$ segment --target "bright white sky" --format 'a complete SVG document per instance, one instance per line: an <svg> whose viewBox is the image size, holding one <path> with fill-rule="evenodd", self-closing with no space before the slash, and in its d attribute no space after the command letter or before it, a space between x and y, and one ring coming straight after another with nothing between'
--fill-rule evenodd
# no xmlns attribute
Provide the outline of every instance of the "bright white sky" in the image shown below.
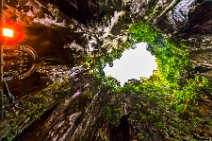
<svg viewBox="0 0 212 141"><path fill-rule="evenodd" d="M150 52L146 50L147 44L145 43L137 43L135 49L126 50L122 55L122 56L118 61L118 59L113 62L113 67L109 67L109 65L106 66L104 70L104 71L107 77L108 76L110 75L120 81L121 85L122 85L130 79L134 78L136 79L140 79L140 77L149 77L152 75L152 71L157 69L157 65L155 59L155 58Z"/></svg>

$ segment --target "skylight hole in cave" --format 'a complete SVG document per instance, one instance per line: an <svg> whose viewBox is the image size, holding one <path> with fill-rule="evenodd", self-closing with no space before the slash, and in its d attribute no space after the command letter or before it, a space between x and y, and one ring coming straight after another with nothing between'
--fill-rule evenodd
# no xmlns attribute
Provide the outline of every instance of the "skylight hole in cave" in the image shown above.
<svg viewBox="0 0 212 141"><path fill-rule="evenodd" d="M140 80L141 77L149 78L153 73L153 71L157 69L157 66L155 58L147 49L147 43L143 42L135 44L135 48L124 51L121 58L113 61L113 66L111 67L110 68L108 63L104 69L104 71L106 76L111 76L117 79L121 84L123 86L125 82L126 82L130 79L135 79Z"/></svg>

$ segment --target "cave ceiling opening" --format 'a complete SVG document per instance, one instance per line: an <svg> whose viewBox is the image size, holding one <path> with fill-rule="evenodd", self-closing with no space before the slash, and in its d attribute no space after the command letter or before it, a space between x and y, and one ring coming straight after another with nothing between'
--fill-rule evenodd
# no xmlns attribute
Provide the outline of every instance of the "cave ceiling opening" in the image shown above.
<svg viewBox="0 0 212 141"><path fill-rule="evenodd" d="M142 42L134 45L134 49L130 49L125 51L122 53L122 57L119 59L114 60L112 64L108 64L104 69L106 76L111 76L115 78L120 81L121 85L122 85L130 79L135 79L139 80L143 78L143 79L148 78L152 75L153 71L156 71L157 69L157 65L155 59L155 58L147 49L147 43Z"/></svg>

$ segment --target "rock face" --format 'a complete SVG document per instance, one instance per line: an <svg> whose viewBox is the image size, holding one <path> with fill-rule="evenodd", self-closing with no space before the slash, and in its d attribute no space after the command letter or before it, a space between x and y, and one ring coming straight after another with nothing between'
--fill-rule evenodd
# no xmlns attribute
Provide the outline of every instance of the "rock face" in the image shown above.
<svg viewBox="0 0 212 141"><path fill-rule="evenodd" d="M87 74L83 68L75 68L69 75L70 77L67 83L65 83L71 87L71 95L68 94L56 107L53 111L50 111L50 113L42 119L33 124L29 129L27 129L25 133L16 139L19 140L53 140L82 140L80 139L87 140L91 140L94 136L94 132L97 128L96 124L101 115L103 108L101 103L106 103L109 98L100 91L95 93L95 84L90 83L94 79ZM27 130L31 130L30 134Z"/></svg>
<svg viewBox="0 0 212 141"><path fill-rule="evenodd" d="M192 68L199 75L204 76L212 81L212 58L211 54L212 50L212 28L211 24L212 14L212 5L210 1L185 0L134 0L130 1L126 0L55 0L51 1L47 0L5 0L4 15L10 19L16 14L19 18L19 22L24 29L26 35L22 43L31 45L37 52L40 58L36 72L41 75L45 75L53 83L41 91L37 92L31 91L20 98L21 103L19 109L6 108L6 118L0 122L0 139L6 139L15 138L15 140L26 141L31 140L42 141L53 140L57 141L61 140L80 141L101 141L105 140L118 141L122 141L139 140L136 130L141 132L140 136L144 136L143 140L153 141L166 140L191 140L192 138L198 140L211 140L211 124L207 123L207 127L203 125L195 127L192 131L182 129L182 127L187 126L192 128L188 119L179 117L176 112L169 109L164 117L169 121L166 126L168 131L156 128L152 123L142 123L139 128L134 126L129 121L128 117L129 111L124 108L123 103L128 105L132 103L136 104L136 98L129 98L128 93L123 96L109 96L113 94L110 87L100 85L101 82L88 72L96 67L93 60L86 64L82 64L86 56L97 57L111 52L120 47L122 42L127 41L129 24L141 20L146 21L159 30L167 37L177 38L189 46L191 53L190 59L192 64ZM212 105L210 92L202 90L198 112L201 116L198 123L204 123L202 119L211 119L211 112L209 109ZM105 108L109 104L125 109L113 113L121 119L119 125L109 125L104 116ZM161 101L159 101L146 109L152 110L155 105L159 106ZM142 102L145 108L147 98L144 95ZM193 116L194 113L189 113L188 118ZM170 116L174 121L168 120ZM135 105L131 105L131 109Z"/></svg>

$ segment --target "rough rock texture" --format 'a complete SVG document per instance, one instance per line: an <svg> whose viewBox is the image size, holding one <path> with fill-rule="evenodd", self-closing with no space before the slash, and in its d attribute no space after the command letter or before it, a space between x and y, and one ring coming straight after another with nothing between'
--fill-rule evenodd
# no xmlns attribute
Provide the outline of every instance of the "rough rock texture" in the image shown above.
<svg viewBox="0 0 212 141"><path fill-rule="evenodd" d="M129 114L124 105L128 105L130 108L134 108L137 99L117 96L108 96L107 88L99 90L98 85L98 81L87 73L94 66L87 64L84 66L72 67L79 65L85 55L94 56L108 53L119 47L123 41L126 41L128 36L128 24L140 20L144 20L150 23L153 27L161 30L167 38L171 36L178 38L190 46L192 67L197 70L197 74L204 76L212 80L212 64L211 59L212 45L211 32L212 34L211 17L211 3L206 1L188 0L134 0L130 1L124 0L102 0L98 1L90 0L55 0L51 1L37 0L6 0L4 14L7 17L13 17L15 13L19 16L20 23L23 27L26 34L25 39L22 43L31 45L35 48L40 58L38 67L36 72L40 74L44 74L54 83L42 91L38 92L29 91L30 93L21 97L22 104L20 109L13 109L9 107L6 110L6 119L0 122L0 139L5 138L16 137L16 140L66 140L75 141L104 140L105 135L109 136L111 141L138 140L133 133L139 131L146 137L142 140L154 141L165 140L178 140L183 139L189 141L191 136L197 140L211 140L211 126L207 127L198 125L194 125L187 119L179 117L175 112L168 108L165 116L159 116L158 120L161 118L174 119L174 123L171 119L165 126L168 131L158 130L152 123L141 123L140 127L133 127L125 117L123 117L118 127L111 126L109 127L102 121L106 120L102 117L103 109L108 103L115 104L123 109L117 112L119 118L125 114ZM209 94L203 90L198 112L203 118L211 119L211 98ZM157 103L146 104L147 97L143 96L144 101L140 111L145 112L145 108L151 111L155 107L160 105L160 98ZM181 128L186 126L193 127L192 131ZM195 113L189 113L191 118ZM198 122L204 124L204 120Z"/></svg>
<svg viewBox="0 0 212 141"><path fill-rule="evenodd" d="M48 116L44 117L45 119L38 120L37 122L28 129L26 131L25 135L18 137L17 140L36 140L34 141L41 140L74 140L72 141L79 140L92 140L94 135L94 131L98 129L96 124L100 117L105 103L109 100L108 96L101 92L96 92L95 84L90 83L94 82L92 77L85 73L83 68L75 68L74 72L69 74L70 77L67 85L71 85L71 92L58 104L54 110L50 112ZM28 133L29 129L32 132Z"/></svg>
<svg viewBox="0 0 212 141"><path fill-rule="evenodd" d="M205 35L195 34L197 35L190 36L188 40L190 41L188 41L191 45L191 54L190 59L191 57L191 62L193 66L194 70L196 67L196 70L198 74L209 78L209 80L212 80L212 54L211 56L212 50L212 38L210 34L203 34Z"/></svg>

